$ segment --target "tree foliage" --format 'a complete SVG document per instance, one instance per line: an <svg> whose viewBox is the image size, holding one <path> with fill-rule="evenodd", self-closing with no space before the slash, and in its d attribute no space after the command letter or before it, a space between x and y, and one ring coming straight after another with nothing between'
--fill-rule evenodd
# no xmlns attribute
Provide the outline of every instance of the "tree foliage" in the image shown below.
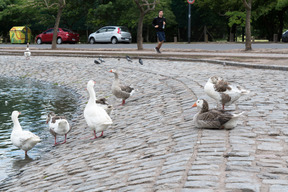
<svg viewBox="0 0 288 192"><path fill-rule="evenodd" d="M128 27L132 34L134 43L136 41L138 21L140 14L139 10L133 0L67 0L66 5L61 17L60 26L69 28L79 33L83 43L87 42L88 35L103 26L110 25L123 25ZM246 22L246 11L241 0L196 0L192 7L191 23L192 29L192 41L202 41L204 28L205 26L209 33L210 40L224 39L228 37L230 33L234 33L238 35L242 35L242 30ZM45 30L54 26L58 11L57 6L45 6L45 2L49 4L57 3L57 0L0 0L0 37L9 38L9 30L14 26L22 26L26 25L30 27L34 36ZM288 29L288 0L277 0L273 1L253 0L251 14L251 34L257 38L260 38L272 40L274 34L278 34L279 39L283 31ZM151 23L154 17L158 16L158 11L162 8L167 21L167 26L166 31L167 41L173 41L174 34L182 41L187 40L188 10L188 5L187 0L160 0L153 11L146 14L143 20L143 41L156 41L156 35Z"/></svg>

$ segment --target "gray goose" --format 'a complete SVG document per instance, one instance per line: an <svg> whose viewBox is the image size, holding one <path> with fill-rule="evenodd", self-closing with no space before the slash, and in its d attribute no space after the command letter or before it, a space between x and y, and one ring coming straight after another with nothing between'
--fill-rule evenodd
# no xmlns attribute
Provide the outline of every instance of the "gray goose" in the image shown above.
<svg viewBox="0 0 288 192"><path fill-rule="evenodd" d="M134 88L133 88L129 86L125 86L121 85L119 81L118 73L115 69L111 69L113 70L110 70L110 72L114 73L115 77L115 78L112 85L112 90L113 96L114 94L117 98L121 98L122 100L122 105L126 104L125 103L125 100L129 98L134 92Z"/></svg>
<svg viewBox="0 0 288 192"><path fill-rule="evenodd" d="M196 127L203 128L225 129L231 129L235 127L239 118L244 112L243 112L239 114L235 114L229 113L223 110L211 109L210 111L209 108L207 101L203 99L200 99L195 102L192 107L197 107L198 111L198 113L194 116L193 121L195 123Z"/></svg>
<svg viewBox="0 0 288 192"><path fill-rule="evenodd" d="M218 102L222 104L222 108L224 111L224 106L226 106L230 105L236 101L243 95L248 94L250 91L244 89L238 85L232 85L225 81L221 77L213 76L214 77L210 77L204 87L204 91L208 94L207 95L214 99Z"/></svg>
<svg viewBox="0 0 288 192"><path fill-rule="evenodd" d="M48 125L50 133L54 136L55 140L54 145L61 144L67 143L66 142L67 138L67 134L71 131L71 127L68 122L66 118L63 116L56 116L55 113L51 112L50 112L47 117L46 122ZM57 135L65 135L65 138L64 142L60 143L57 143L56 140Z"/></svg>

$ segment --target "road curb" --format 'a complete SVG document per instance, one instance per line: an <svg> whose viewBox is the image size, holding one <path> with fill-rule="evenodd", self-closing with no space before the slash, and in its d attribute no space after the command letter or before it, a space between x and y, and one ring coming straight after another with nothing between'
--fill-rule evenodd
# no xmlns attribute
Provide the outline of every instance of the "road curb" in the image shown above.
<svg viewBox="0 0 288 192"><path fill-rule="evenodd" d="M153 59L162 60L178 61L193 62L204 62L214 64L218 64L226 66L244 67L249 68L258 69L279 70L284 71L288 71L288 67L284 66L259 64L245 63L228 60L203 59L198 57L212 57L208 53L207 56L203 55L181 55L181 52L176 52L180 55L169 56L160 54L156 54L153 52L144 53L140 51L132 51L129 55L135 58ZM64 50L47 50L47 52L44 50L37 51L33 50L33 56L41 56L74 57L90 57L94 58L100 56L106 58L113 58L118 57L123 58L128 54L120 51L111 51L107 52L97 51L77 51L73 52ZM0 55L15 55L19 56L23 55L24 51L20 50L0 50ZM265 59L276 59L273 57L268 57ZM226 57L224 56L216 56L219 57ZM195 59L196 56L200 59ZM228 56L232 59L234 57Z"/></svg>

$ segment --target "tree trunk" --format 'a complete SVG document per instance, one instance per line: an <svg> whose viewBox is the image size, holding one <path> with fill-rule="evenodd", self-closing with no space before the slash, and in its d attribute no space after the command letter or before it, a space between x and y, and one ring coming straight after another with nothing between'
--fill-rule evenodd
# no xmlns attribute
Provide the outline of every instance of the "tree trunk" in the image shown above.
<svg viewBox="0 0 288 192"><path fill-rule="evenodd" d="M144 15L145 17L144 13L140 13L140 16L138 22L137 37L137 46L138 50L143 50L143 39L142 35L143 31L143 25Z"/></svg>
<svg viewBox="0 0 288 192"><path fill-rule="evenodd" d="M59 26L62 13L63 10L65 6L65 1L62 3L61 4L59 0L59 4L58 11L54 27L53 36L52 44L51 49L57 49L57 35Z"/></svg>
<svg viewBox="0 0 288 192"><path fill-rule="evenodd" d="M250 24L251 17L252 1L253 0L248 0L248 2L245 0L243 0L244 5L246 10L246 17L245 32L246 36L245 49L247 51L252 50L251 39L251 22Z"/></svg>

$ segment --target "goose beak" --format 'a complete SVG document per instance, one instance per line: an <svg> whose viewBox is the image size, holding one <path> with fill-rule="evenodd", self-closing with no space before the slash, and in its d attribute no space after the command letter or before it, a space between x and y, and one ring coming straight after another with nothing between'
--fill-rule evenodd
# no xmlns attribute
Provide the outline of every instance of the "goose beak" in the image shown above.
<svg viewBox="0 0 288 192"><path fill-rule="evenodd" d="M112 72L112 70L108 71L111 72Z"/></svg>
<svg viewBox="0 0 288 192"><path fill-rule="evenodd" d="M197 107L196 101L192 106L193 107Z"/></svg>

